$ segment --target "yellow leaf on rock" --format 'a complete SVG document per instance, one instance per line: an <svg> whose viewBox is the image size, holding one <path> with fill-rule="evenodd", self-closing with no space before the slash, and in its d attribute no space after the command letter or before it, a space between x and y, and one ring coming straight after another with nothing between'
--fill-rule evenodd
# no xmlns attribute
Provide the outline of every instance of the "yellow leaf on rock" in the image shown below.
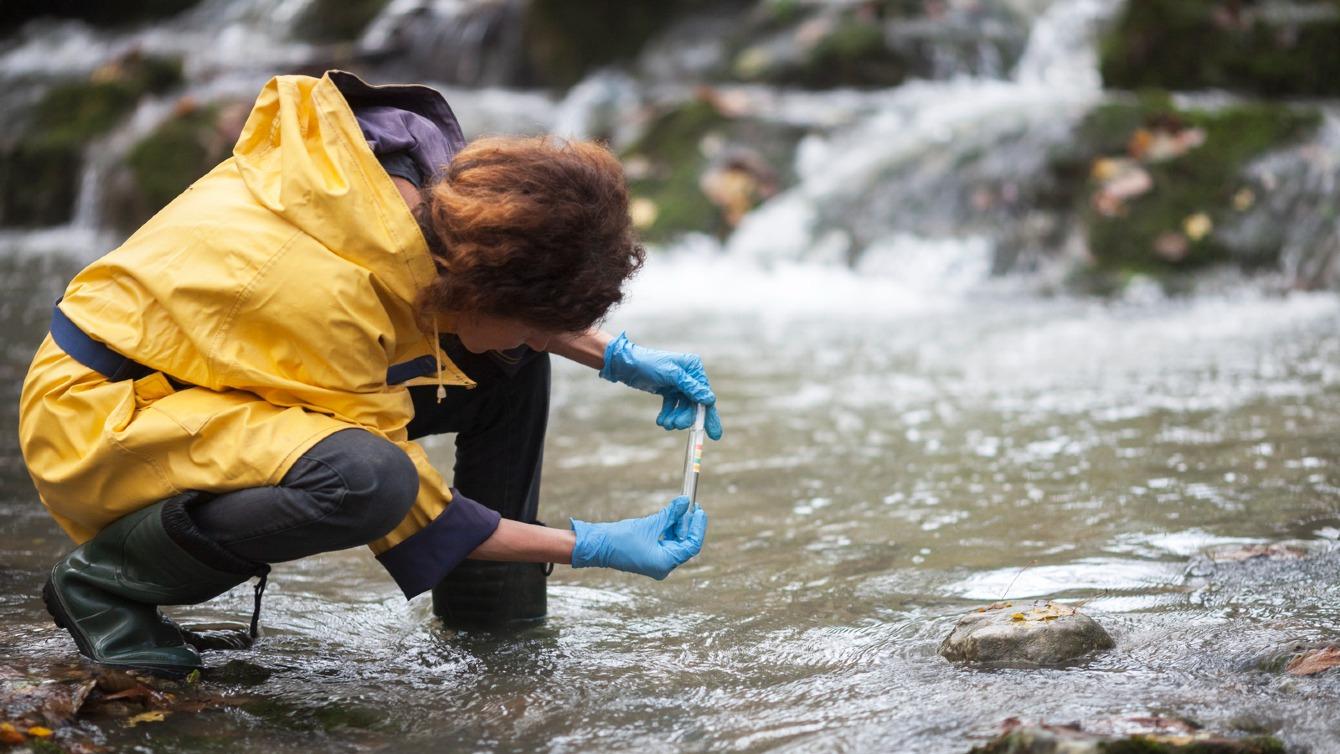
<svg viewBox="0 0 1340 754"><path fill-rule="evenodd" d="M126 724L132 727L141 723L152 722L162 722L168 712L160 710L155 710L142 713L135 715L128 719Z"/></svg>
<svg viewBox="0 0 1340 754"><path fill-rule="evenodd" d="M1193 241L1199 241L1207 235L1213 230L1213 222L1207 214L1201 212L1188 216L1183 222L1183 230L1186 236Z"/></svg>
<svg viewBox="0 0 1340 754"><path fill-rule="evenodd" d="M1012 614L1011 619L1014 621L1022 621L1026 620L1025 614L1020 612L1015 612L1017 613Z"/></svg>
<svg viewBox="0 0 1340 754"><path fill-rule="evenodd" d="M635 227L645 230L653 225L659 215L659 207L653 200L643 197L636 197L630 202L629 211L630 217Z"/></svg>
<svg viewBox="0 0 1340 754"><path fill-rule="evenodd" d="M1234 208L1240 212L1245 211L1251 207L1255 202L1255 194L1250 188L1244 187L1235 193L1232 200Z"/></svg>
<svg viewBox="0 0 1340 754"><path fill-rule="evenodd" d="M0 723L0 744L21 744L26 740L23 734L16 730L12 724L7 723Z"/></svg>
<svg viewBox="0 0 1340 754"><path fill-rule="evenodd" d="M51 729L41 726L33 726L26 729L27 734L34 737L44 738L53 735L53 731Z"/></svg>

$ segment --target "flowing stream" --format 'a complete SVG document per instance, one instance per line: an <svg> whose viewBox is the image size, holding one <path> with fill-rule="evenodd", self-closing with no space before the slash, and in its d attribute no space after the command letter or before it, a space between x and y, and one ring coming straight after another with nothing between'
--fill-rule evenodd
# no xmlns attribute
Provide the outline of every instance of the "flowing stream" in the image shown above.
<svg viewBox="0 0 1340 754"><path fill-rule="evenodd" d="M557 568L549 583L550 618L542 626L511 636L451 632L436 622L426 596L407 604L367 551L358 548L276 566L265 598L264 637L253 651L210 655L206 684L236 703L133 728L110 720L83 722L88 735L116 750L199 751L964 751L992 736L1006 717L1063 722L1153 714L1187 716L1220 733L1272 732L1298 751L1340 752L1340 673L1300 679L1260 668L1261 657L1296 642L1340 639L1340 300L1332 293L1275 294L1252 282L1218 281L1180 299L1138 287L1116 302L1037 294L1030 278L992 276L992 243L974 235L881 234L853 268L835 260L847 243L810 220L841 190L817 174L760 211L725 245L699 238L656 252L608 324L646 345L701 353L718 395L727 436L706 448L700 497L712 520L704 553L663 582L607 571ZM43 511L26 476L14 435L17 390L56 298L98 237L66 229L0 236L0 620L0 663L42 675L79 662L72 641L49 622L38 595L47 568L71 546ZM1066 68L1088 54L1074 36L1111 7L1086 1L1058 3L1050 58L1034 47L1012 81L921 82L891 92L831 94L828 112L852 112L852 125L809 147L813 166L895 164L921 145L1030 124L1041 107L1065 116L1096 96L1096 80ZM552 525L646 514L677 493L684 438L654 426L659 399L604 382L582 366L557 365L541 516ZM1117 648L1066 670L978 670L950 666L935 651L962 613L1000 599L1080 601L1115 637ZM563 105L531 93L477 90L456 109L465 112L523 112L522 122L558 118ZM1211 547L1296 540L1312 554L1299 560L1212 561ZM186 620L242 620L252 596L245 585L204 605L169 611ZM449 437L426 443L443 469L452 463Z"/></svg>

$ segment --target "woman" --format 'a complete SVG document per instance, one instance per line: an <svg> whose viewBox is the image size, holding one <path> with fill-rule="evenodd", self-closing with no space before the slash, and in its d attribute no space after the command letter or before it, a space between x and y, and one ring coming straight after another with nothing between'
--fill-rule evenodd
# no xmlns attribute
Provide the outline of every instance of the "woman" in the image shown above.
<svg viewBox="0 0 1340 754"><path fill-rule="evenodd" d="M467 145L445 100L425 87L373 87L342 71L321 77L277 76L262 90L231 157L190 187L117 249L80 272L67 289L24 383L19 426L24 457L43 502L79 547L54 566L43 593L48 609L90 659L107 664L181 675L201 666L198 649L247 645L245 634L189 632L160 615L157 605L199 603L257 575L256 611L270 564L367 543L408 598L434 587L440 613L484 624L543 615L543 563L611 567L659 578L700 551L707 518L681 498L647 518L553 529L535 524L551 352L600 369L600 376L663 395L661 427L687 427L696 403L716 402L697 357L645 349L595 329L645 256L629 227L626 187L616 159L597 145L538 139L490 139ZM439 432L458 432L454 488L447 485L412 438ZM713 407L708 434L722 433Z"/></svg>

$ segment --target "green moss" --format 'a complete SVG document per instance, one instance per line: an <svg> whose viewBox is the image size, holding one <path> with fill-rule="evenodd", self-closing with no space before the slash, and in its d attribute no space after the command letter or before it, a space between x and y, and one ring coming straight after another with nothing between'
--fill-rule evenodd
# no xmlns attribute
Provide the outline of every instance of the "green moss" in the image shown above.
<svg viewBox="0 0 1340 754"><path fill-rule="evenodd" d="M578 82L589 72L602 66L632 59L652 36L680 18L695 11L710 8L734 9L746 5L742 0L659 0L655 2L630 2L626 0L530 0L525 9L522 25L532 83L563 89Z"/></svg>
<svg viewBox="0 0 1340 754"><path fill-rule="evenodd" d="M296 36L312 42L329 42L355 40L374 18L385 8L390 0L314 0L296 21L293 28Z"/></svg>
<svg viewBox="0 0 1340 754"><path fill-rule="evenodd" d="M178 60L132 55L100 69L93 80L60 82L49 89L33 108L26 128L12 141L0 148L0 225L41 226L58 224L69 220L77 196L83 150L89 141L106 133L125 119L146 94L163 92L182 82L181 65Z"/></svg>
<svg viewBox="0 0 1340 754"><path fill-rule="evenodd" d="M182 73L180 60L133 55L102 69L92 80L66 82L53 86L36 105L32 123L28 130L32 139L49 146L79 145L108 131L128 115L146 94L161 93L181 83Z"/></svg>
<svg viewBox="0 0 1340 754"><path fill-rule="evenodd" d="M1230 253L1213 232L1198 240L1189 240L1185 256L1173 262L1154 252L1155 240L1166 232L1180 232L1187 217L1204 212L1216 228L1224 225L1233 215L1232 196L1243 187L1242 170L1251 159L1293 142L1314 130L1320 120L1316 112L1263 104L1245 104L1214 111L1178 110L1164 94L1150 93L1135 102L1110 103L1093 110L1081 124L1072 147L1053 157L1053 173L1060 196L1067 197L1082 220L1097 268L1081 282L1098 289L1119 287L1133 274L1146 274L1165 279L1168 274L1230 259ZM1099 186L1089 179L1090 165L1099 157L1125 157L1128 140L1137 128L1169 118L1205 131L1205 143L1165 162L1140 163L1152 179L1153 189L1127 202L1115 218L1099 213L1088 200Z"/></svg>
<svg viewBox="0 0 1340 754"><path fill-rule="evenodd" d="M80 151L75 145L53 146L37 141L19 143L0 151L0 226L34 227L56 225L69 220L77 197L79 174L82 162Z"/></svg>
<svg viewBox="0 0 1340 754"><path fill-rule="evenodd" d="M764 5L764 10L768 22L781 25L794 23L800 20L805 13L800 0L771 0Z"/></svg>
<svg viewBox="0 0 1340 754"><path fill-rule="evenodd" d="M883 32L883 24L859 17L854 12L846 12L837 19L830 30L807 51L797 58L768 60L771 53L764 53L763 63L747 62L738 53L735 74L743 78L770 83L820 89L843 86L862 87L890 87L903 82L909 74L910 63L901 52L889 46ZM741 53L747 58L750 52L747 46Z"/></svg>
<svg viewBox="0 0 1340 754"><path fill-rule="evenodd" d="M702 138L713 129L723 127L727 121L708 102L695 101L670 112L658 119L641 139L627 151L627 155L648 160L652 166L652 175L629 182L633 196L651 199L658 209L656 221L642 232L644 239L655 242L663 241L678 233L690 230L721 232L719 212L698 187L698 179L706 163L699 147Z"/></svg>
<svg viewBox="0 0 1340 754"><path fill-rule="evenodd" d="M1340 35L1340 0L1325 0L1313 7L1330 8L1334 11L1296 22L1271 19L1260 4L1231 2L1224 0L1142 0L1125 4L1123 13L1101 42L1101 67L1104 81L1110 86L1126 88L1153 87L1182 90L1208 88L1223 88L1272 96L1335 96L1340 94L1340 55L1335 55L1335 41ZM1195 54L1187 54L1187 40L1195 40Z"/></svg>
<svg viewBox="0 0 1340 754"><path fill-rule="evenodd" d="M80 145L90 139L108 131L132 111L139 99L141 93L128 82L118 80L105 82L75 82L57 85L48 91L37 107L32 130L35 139L49 145Z"/></svg>
<svg viewBox="0 0 1340 754"><path fill-rule="evenodd" d="M783 189L795 181L789 170L796 144L804 133L801 129L746 117L736 118L723 116L710 102L694 99L658 117L639 141L622 155L628 163L641 162L647 166L646 172L629 180L633 197L652 200L658 212L653 224L641 232L642 238L654 242L663 242L685 232L703 232L725 237L731 229L720 209L709 200L700 187L700 179L711 163L701 146L709 136L724 150L747 149L777 171L778 188Z"/></svg>
<svg viewBox="0 0 1340 754"><path fill-rule="evenodd" d="M215 134L216 108L204 107L170 119L132 148L125 160L134 178L138 210L137 216L127 218L128 228L137 226L164 206L210 169L223 157Z"/></svg>

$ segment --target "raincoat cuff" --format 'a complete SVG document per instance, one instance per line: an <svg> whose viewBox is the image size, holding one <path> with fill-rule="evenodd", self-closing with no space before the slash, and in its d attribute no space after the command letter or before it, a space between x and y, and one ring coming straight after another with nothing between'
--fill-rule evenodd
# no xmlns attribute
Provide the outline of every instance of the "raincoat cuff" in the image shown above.
<svg viewBox="0 0 1340 754"><path fill-rule="evenodd" d="M500 514L462 495L452 487L452 501L443 512L426 527L378 556L377 559L390 574L408 599L431 589L483 542L490 537L499 525Z"/></svg>

